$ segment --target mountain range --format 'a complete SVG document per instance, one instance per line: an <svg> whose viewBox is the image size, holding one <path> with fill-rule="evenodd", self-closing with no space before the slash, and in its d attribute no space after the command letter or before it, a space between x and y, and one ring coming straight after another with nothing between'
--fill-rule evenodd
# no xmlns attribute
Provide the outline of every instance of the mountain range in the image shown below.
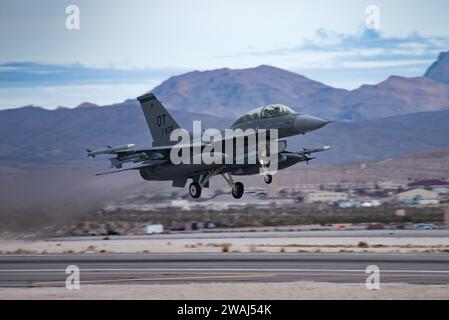
<svg viewBox="0 0 449 320"><path fill-rule="evenodd" d="M364 85L354 90L337 89L294 73L270 66L236 70L222 69L200 72L196 71L170 78L152 90L172 112L176 120L184 127L191 130L192 120L202 120L204 127L224 128L232 123L237 116L254 107L270 103L285 103L297 111L337 121L316 132L289 139L289 147L298 149L320 145L332 145L332 149L319 157L320 161L331 163L343 163L381 159L432 148L449 146L449 52L440 53L437 61L430 66L424 76L412 78L392 76L377 85ZM134 98L106 107L86 102L73 109L61 108L54 111L32 106L0 111L0 162L41 162L78 160L85 159L84 149L131 143L135 143L140 147L151 146L151 138L139 105Z"/></svg>
<svg viewBox="0 0 449 320"><path fill-rule="evenodd" d="M297 111L322 117L326 119L355 121L394 116L416 112L444 110L449 108L449 52L440 53L438 58L422 77L409 78L398 76L392 76L376 85L365 85L353 90L337 89L307 78L301 75L270 66L263 65L255 68L233 70L227 68L203 72L195 71L170 78L152 90L169 108L202 113L239 115L253 108L272 103L280 103L288 105Z"/></svg>
<svg viewBox="0 0 449 320"><path fill-rule="evenodd" d="M438 57L438 58L428 69L425 74L425 76L433 79L440 82L444 83L449 84L449 51L447 52L441 52Z"/></svg>
<svg viewBox="0 0 449 320"><path fill-rule="evenodd" d="M151 137L139 105L133 101L105 107L89 107L48 111L42 108L28 107L0 112L0 162L38 162L80 160L85 159L85 149L103 147L107 145L118 145L134 143L139 147L151 146ZM317 131L301 136L288 139L289 149L299 150L305 147L332 145L331 150L319 155L319 162L332 163L342 163L383 159L411 152L438 147L449 146L449 110L442 111L413 113L407 115L353 122L335 122ZM183 127L191 130L192 120L202 120L204 127L224 128L232 124L234 118L191 113L186 111L173 110L173 115Z"/></svg>

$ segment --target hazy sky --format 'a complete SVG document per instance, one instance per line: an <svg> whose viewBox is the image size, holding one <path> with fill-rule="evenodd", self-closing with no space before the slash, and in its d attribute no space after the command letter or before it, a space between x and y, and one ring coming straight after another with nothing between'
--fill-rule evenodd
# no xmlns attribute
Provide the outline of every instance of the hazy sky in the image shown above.
<svg viewBox="0 0 449 320"><path fill-rule="evenodd" d="M0 109L32 104L53 108L59 105L74 106L84 101L90 101L100 104L119 102L146 92L169 76L193 70L203 70L226 67L244 68L267 64L287 69L336 87L355 88L364 83L376 83L391 75L420 76L441 50L449 50L449 0L411 0L377 1L351 0L333 1L265 0L165 0L143 1L95 0L77 1L47 0L33 1L1 0L0 5ZM76 4L80 10L80 30L66 29L66 6ZM367 17L366 7L375 4L380 10L379 31L367 30L365 22Z"/></svg>

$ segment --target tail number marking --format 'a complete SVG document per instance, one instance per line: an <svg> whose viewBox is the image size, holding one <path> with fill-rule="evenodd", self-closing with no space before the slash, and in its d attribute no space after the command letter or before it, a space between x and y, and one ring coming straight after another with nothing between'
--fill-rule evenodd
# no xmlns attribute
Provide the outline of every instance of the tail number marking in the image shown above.
<svg viewBox="0 0 449 320"><path fill-rule="evenodd" d="M166 126L166 114L162 114L157 116L157 125L160 129L161 127L161 135L169 135L174 130L174 126L172 125Z"/></svg>

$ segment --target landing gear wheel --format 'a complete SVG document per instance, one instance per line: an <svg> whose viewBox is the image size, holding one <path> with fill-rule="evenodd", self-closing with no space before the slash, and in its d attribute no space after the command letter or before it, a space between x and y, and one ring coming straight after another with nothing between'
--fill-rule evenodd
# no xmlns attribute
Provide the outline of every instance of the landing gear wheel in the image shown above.
<svg viewBox="0 0 449 320"><path fill-rule="evenodd" d="M189 187L189 193L192 198L199 198L201 195L201 187L199 183L197 182L192 182Z"/></svg>
<svg viewBox="0 0 449 320"><path fill-rule="evenodd" d="M232 196L237 199L239 199L243 196L244 190L244 185L242 183L238 182L235 183L235 187L232 191Z"/></svg>
<svg viewBox="0 0 449 320"><path fill-rule="evenodd" d="M264 182L267 184L271 184L271 183L273 179L272 175L268 175L270 174L264 176Z"/></svg>

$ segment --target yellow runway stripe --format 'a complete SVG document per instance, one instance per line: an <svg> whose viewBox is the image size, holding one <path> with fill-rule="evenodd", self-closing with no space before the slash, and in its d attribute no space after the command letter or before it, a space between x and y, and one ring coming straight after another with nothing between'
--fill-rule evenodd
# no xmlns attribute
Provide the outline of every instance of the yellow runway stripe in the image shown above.
<svg viewBox="0 0 449 320"><path fill-rule="evenodd" d="M212 275L208 276L186 276L176 277L154 278L135 278L115 279L93 280L80 280L80 284L93 283L111 283L120 282L143 281L163 281L186 280L209 280L232 279L259 278L269 278L275 276L272 274L244 274L238 275L224 275L216 276ZM46 282L34 282L33 285L48 285L61 284L65 285L65 281L48 281Z"/></svg>

